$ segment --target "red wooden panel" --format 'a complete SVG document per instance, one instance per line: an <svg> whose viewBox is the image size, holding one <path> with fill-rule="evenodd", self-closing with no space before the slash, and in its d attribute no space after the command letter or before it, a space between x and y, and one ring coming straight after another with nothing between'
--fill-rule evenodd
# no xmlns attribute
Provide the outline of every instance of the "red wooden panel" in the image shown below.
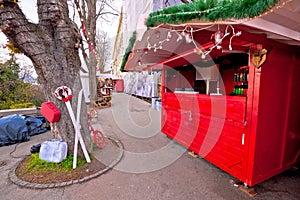
<svg viewBox="0 0 300 200"><path fill-rule="evenodd" d="M197 129L195 128L193 128L193 121L188 120L184 120L179 124L181 124L175 137L174 136L174 140L175 140L182 144L186 147L188 148L190 147L197 136Z"/></svg>
<svg viewBox="0 0 300 200"><path fill-rule="evenodd" d="M162 127L162 132L173 138L177 133L180 125L181 117L179 112L175 110L169 109L164 109L163 115L164 121L164 123Z"/></svg>
<svg viewBox="0 0 300 200"><path fill-rule="evenodd" d="M199 109L201 114L203 114L216 117L225 118L229 120L241 122L245 122L246 104L246 97L234 96L235 97L225 96L217 96L201 95L197 95L197 101Z"/></svg>
<svg viewBox="0 0 300 200"><path fill-rule="evenodd" d="M164 93L163 98L162 105L163 103L164 108L176 109L185 110L189 111L190 110L194 110L194 111L198 108L195 108L196 95L194 94L188 94L170 93Z"/></svg>
<svg viewBox="0 0 300 200"><path fill-rule="evenodd" d="M224 123L218 118L213 118L209 121L204 117L202 119L204 124L208 122L210 123L210 127L213 124L219 124L224 126L219 133L213 132L218 130L213 128L211 133L207 128L205 137L203 140L199 154L204 157L211 162L225 171L233 175L237 178L241 179L242 169L241 167L243 159L244 150L242 142L244 132L242 123L237 123L226 120ZM205 125L200 127L200 132L206 129L207 125ZM206 148L211 150L210 151L202 151ZM202 155L202 152L207 153L206 155Z"/></svg>
<svg viewBox="0 0 300 200"><path fill-rule="evenodd" d="M175 94L173 93L164 93L163 95L162 102L162 106L165 108L174 108L176 109L180 108L179 102Z"/></svg>
<svg viewBox="0 0 300 200"><path fill-rule="evenodd" d="M299 162L299 158L300 152L299 148L300 140L300 129L299 122L300 118L299 109L299 102L300 92L299 88L300 78L297 72L300 72L299 67L300 61L299 56L300 50L296 53L294 48L290 47L286 48L280 47L274 47L268 55L268 61L259 69L255 69L253 88L253 106L251 111L251 137L250 137L248 166L254 166L247 170L247 184L251 186L256 184L284 171Z"/></svg>
<svg viewBox="0 0 300 200"><path fill-rule="evenodd" d="M242 170L241 166L243 158L243 146L242 141L244 128L244 124L219 118L203 115L193 114L191 119L189 115L181 114L180 110L167 110L168 115L166 122L167 125L163 127L162 131L173 139L187 148L205 158L217 166L241 179Z"/></svg>
<svg viewBox="0 0 300 200"><path fill-rule="evenodd" d="M195 113L196 109L195 106L196 96L195 94L176 94L176 96L179 102L180 109L186 111L194 111Z"/></svg>

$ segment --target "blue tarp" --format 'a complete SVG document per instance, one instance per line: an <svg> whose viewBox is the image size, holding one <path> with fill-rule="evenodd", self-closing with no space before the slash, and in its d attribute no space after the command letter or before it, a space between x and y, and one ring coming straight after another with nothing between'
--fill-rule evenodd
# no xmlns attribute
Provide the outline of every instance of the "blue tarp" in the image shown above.
<svg viewBox="0 0 300 200"><path fill-rule="evenodd" d="M38 117L24 116L16 114L13 115L11 115L0 118L0 147L9 145L21 142L27 141L29 140L31 135L32 136L38 134L43 133L47 131L47 129L42 126L45 121L45 117Z"/></svg>

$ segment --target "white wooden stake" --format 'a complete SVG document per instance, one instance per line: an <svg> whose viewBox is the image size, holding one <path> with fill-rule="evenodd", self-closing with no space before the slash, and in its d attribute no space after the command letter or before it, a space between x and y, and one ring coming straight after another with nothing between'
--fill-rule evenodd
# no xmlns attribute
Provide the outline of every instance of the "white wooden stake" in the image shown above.
<svg viewBox="0 0 300 200"><path fill-rule="evenodd" d="M77 161L78 145L78 134L76 130L75 135L74 151L73 162L73 169L75 169L77 165ZM81 89L78 96L77 111L77 115L76 117L77 121L77 125L79 128L80 130L80 117L81 101L82 91Z"/></svg>
<svg viewBox="0 0 300 200"><path fill-rule="evenodd" d="M75 135L74 151L73 162L73 169L75 169L77 165L77 161L78 145L78 135L76 130ZM80 130L80 115L81 103L82 97L81 99L82 94L82 90L81 89L78 96L77 111L77 115L76 117L77 121L77 125L79 128Z"/></svg>
<svg viewBox="0 0 300 200"><path fill-rule="evenodd" d="M91 161L87 151L83 140L80 132L80 127L77 126L77 122L74 115L70 102L71 101L66 101L68 102L65 102L71 118L73 124L75 129L75 142L79 140L81 146L86 160L89 164ZM75 159L75 155L77 158L77 154L75 154L75 151L74 153L74 157ZM74 167L74 160L73 161L73 169ZM77 152L77 147L76 150ZM76 166L75 167L76 169Z"/></svg>
<svg viewBox="0 0 300 200"><path fill-rule="evenodd" d="M86 147L82 138L80 131L81 126L80 125L80 115L82 96L83 90L80 90L78 98L77 113L77 121L76 119L69 100L72 98L71 91L71 89L65 86L64 86L57 88L55 92L55 96L59 99L65 101L65 102L75 130L75 135L74 152L73 165L73 169L75 169L77 164L77 159L78 143L78 139L79 141L81 146L86 160L89 164L91 162L90 158L86 149Z"/></svg>

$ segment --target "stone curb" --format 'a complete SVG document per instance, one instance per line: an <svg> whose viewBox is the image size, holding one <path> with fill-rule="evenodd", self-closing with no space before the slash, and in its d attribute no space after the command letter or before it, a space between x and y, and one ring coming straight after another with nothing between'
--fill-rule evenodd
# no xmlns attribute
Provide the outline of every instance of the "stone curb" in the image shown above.
<svg viewBox="0 0 300 200"><path fill-rule="evenodd" d="M109 136L105 136L105 138L111 140L118 146L120 150L118 155L116 159L108 166L104 169L89 176L76 180L54 184L42 184L27 182L20 179L16 176L16 170L19 165L22 161L18 162L9 172L8 177L13 183L19 186L24 187L35 189L46 189L63 187L68 186L73 184L82 183L90 180L97 177L111 169L116 165L119 163L123 156L124 150L123 144L120 141Z"/></svg>

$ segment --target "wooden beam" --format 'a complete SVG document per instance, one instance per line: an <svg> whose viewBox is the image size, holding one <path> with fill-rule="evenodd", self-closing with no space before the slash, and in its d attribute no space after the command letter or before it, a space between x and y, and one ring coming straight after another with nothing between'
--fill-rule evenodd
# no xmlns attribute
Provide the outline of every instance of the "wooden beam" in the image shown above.
<svg viewBox="0 0 300 200"><path fill-rule="evenodd" d="M276 34L292 39L300 42L300 33L291 29L280 25L275 23L270 22L266 20L259 18L252 20L245 23L244 24L248 26L252 27L268 32Z"/></svg>

